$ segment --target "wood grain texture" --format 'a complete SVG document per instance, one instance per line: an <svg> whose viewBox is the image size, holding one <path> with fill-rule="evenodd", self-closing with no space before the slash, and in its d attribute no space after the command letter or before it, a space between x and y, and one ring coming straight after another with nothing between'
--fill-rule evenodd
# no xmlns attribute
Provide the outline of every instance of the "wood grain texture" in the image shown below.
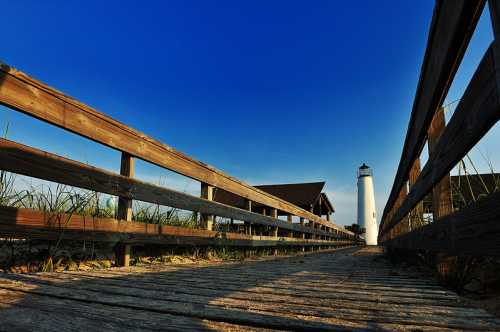
<svg viewBox="0 0 500 332"><path fill-rule="evenodd" d="M0 139L0 169L64 184L130 199L135 199L146 202L214 215L275 227L313 234L324 234L321 231L295 224L291 224L275 218L265 216L180 192L162 187L145 183L129 177L119 175L78 162L4 139Z"/></svg>
<svg viewBox="0 0 500 332"><path fill-rule="evenodd" d="M68 240L88 240L128 244L139 243L148 243L172 245L219 245L256 247L290 245L307 245L320 246L337 245L341 246L352 245L355 241L349 240L328 241L291 238L279 238L264 236L253 236L236 233L222 233L207 230L134 222L105 218L97 218L74 215L46 213L28 209L20 209L8 207L0 207L0 232L1 236L26 237L37 239L54 240L61 238Z"/></svg>
<svg viewBox="0 0 500 332"><path fill-rule="evenodd" d="M500 119L500 103L496 77L495 52L497 46L494 42L487 51L482 59L453 115L436 145L433 152L405 201L382 231L381 235L385 234L415 207L433 188L473 147Z"/></svg>
<svg viewBox="0 0 500 332"><path fill-rule="evenodd" d="M329 227L341 229L337 226L280 198L271 195L250 185L228 175L206 164L193 159L166 145L121 123L19 71L4 64L0 64L0 104L4 105L97 142L178 173L208 184L270 207L312 220Z"/></svg>
<svg viewBox="0 0 500 332"><path fill-rule="evenodd" d="M451 84L484 7L485 1L481 0L461 0L457 1L437 1L434 12L416 94L401 157L393 186L383 214L383 220L393 205L407 177L413 162L419 155L424 145L428 128L437 109L441 106Z"/></svg>
<svg viewBox="0 0 500 332"><path fill-rule="evenodd" d="M28 275L3 274L0 279L0 319L5 327L11 330L29 329L39 319L43 319L41 331L49 331L51 327L70 328L65 321L74 314L78 319L71 320L80 330L99 329L92 318L102 323L102 330L116 331L120 330L205 330L209 328L225 331L236 331L274 328L293 331L380 330L401 331L498 330L500 322L486 312L466 305L459 296L440 287L436 281L427 278L415 279L413 272L393 267L382 256L380 248L367 247L360 249L343 249L322 253L312 253L297 257L263 258L249 261L172 265L159 264L90 271L74 271L62 273L40 273ZM29 314L33 319L15 321L15 314Z"/></svg>

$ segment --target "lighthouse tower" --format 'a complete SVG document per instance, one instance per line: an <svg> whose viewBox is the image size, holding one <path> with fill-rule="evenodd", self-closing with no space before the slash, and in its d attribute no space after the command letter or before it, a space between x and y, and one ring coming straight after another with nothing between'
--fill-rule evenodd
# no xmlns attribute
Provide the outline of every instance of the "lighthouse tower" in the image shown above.
<svg viewBox="0 0 500 332"><path fill-rule="evenodd" d="M364 164L358 169L358 180L357 184L358 192L358 225L362 228L366 228L365 239L367 245L377 245L377 239L378 231L377 226L375 205L373 181L373 176L371 168Z"/></svg>

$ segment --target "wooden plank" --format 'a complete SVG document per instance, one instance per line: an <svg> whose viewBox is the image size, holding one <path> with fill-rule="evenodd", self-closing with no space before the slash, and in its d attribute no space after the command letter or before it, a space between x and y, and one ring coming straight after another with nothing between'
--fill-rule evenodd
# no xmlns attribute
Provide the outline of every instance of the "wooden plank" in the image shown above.
<svg viewBox="0 0 500 332"><path fill-rule="evenodd" d="M135 179L119 175L94 167L4 139L0 139L0 169L64 184L131 199L193 211L251 222L256 224L260 224L314 234L319 231L310 228L284 222L278 219L243 210L162 187L145 183Z"/></svg>
<svg viewBox="0 0 500 332"><path fill-rule="evenodd" d="M428 128L435 112L441 106L463 57L465 51L484 7L485 1L481 0L461 0L457 1L437 1L435 7L417 89L409 124L400 161L393 186L383 214L383 220L393 205L407 177L413 162L419 155L424 145Z"/></svg>
<svg viewBox="0 0 500 332"><path fill-rule="evenodd" d="M193 159L158 141L117 121L66 95L5 64L0 64L0 104L19 111L97 142L127 153L133 156L194 179L228 191L245 198L292 214L314 220L328 227L336 228L345 233L350 233L329 222L290 203L234 178L213 167Z"/></svg>
<svg viewBox="0 0 500 332"><path fill-rule="evenodd" d="M438 315L415 313L400 313L394 312L387 314L380 312L375 313L357 309L348 309L340 307L316 306L293 304L283 301L280 306L264 301L254 301L246 299L233 299L223 295L218 297L178 292L144 289L129 287L106 285L97 282L87 282L81 283L73 281L63 282L57 279L43 278L32 276L9 276L4 279L11 279L16 281L38 286L38 294L42 290L50 291L57 287L62 295L67 297L66 293L60 291L66 289L73 291L78 294L90 294L95 293L102 294L104 298L109 295L114 296L119 299L123 297L134 297L139 302L150 300L165 306L170 302L180 302L188 304L205 305L209 303L211 308L224 307L233 310L241 310L267 313L274 316L292 316L299 315L315 317L317 321L322 321L326 323L328 318L358 321L416 324L440 327L471 328L484 326L486 328L493 326L488 319L476 317L473 322L463 317L455 317L451 319ZM5 288L10 289L12 284L6 284ZM384 302L384 298L380 298L379 302Z"/></svg>
<svg viewBox="0 0 500 332"><path fill-rule="evenodd" d="M500 118L500 106L495 67L495 62L493 50L496 46L492 44L485 54L479 66L473 76L448 125L437 143L433 152L405 201L392 219L386 226L381 234L385 234L418 204L424 197L470 150L490 129Z"/></svg>
<svg viewBox="0 0 500 332"><path fill-rule="evenodd" d="M117 296L117 294L103 293L97 293L76 288L71 291L64 288L46 285L39 287L33 284L6 283L2 281L0 288L13 291L23 291L28 294L51 296L55 296L64 299L87 302L91 305L96 304L118 306L131 309L141 310L149 310L163 313L193 317L225 322L233 324L251 325L258 327L306 331L311 330L322 331L343 330L337 324L341 320L336 320L336 324L327 319L319 320L305 320L300 317L295 318L290 315L279 315L276 313L269 313L253 310L252 311L234 307L230 309L226 306L214 305L206 303L194 303L140 298L135 296L127 295ZM341 322L347 325L348 322Z"/></svg>
<svg viewBox="0 0 500 332"><path fill-rule="evenodd" d="M84 283L92 283L96 281L104 285L125 286L141 290L146 289L161 291L167 289L174 288L179 292L190 294L216 297L223 296L238 299L249 299L257 301L298 304L303 305L338 306L363 310L376 310L378 303L369 300L381 293L390 297L402 297L406 299L430 299L460 302L459 298L455 294L449 295L436 292L428 292L424 289L417 288L411 291L398 290L386 285L385 289L365 289L353 287L346 287L342 284L336 286L324 287L320 284L304 287L301 283L282 279L279 273L275 273L275 278L263 277L260 283L257 278L246 281L242 278L227 281L216 274L210 272L205 275L194 273L191 269L187 270L193 273L190 277L176 271L152 271L146 268L143 277L137 279L132 275L126 276L122 274L110 274L103 272L70 272L62 274L50 275L49 278L77 281ZM422 311L437 311L441 314L449 313L452 310L463 315L463 311L446 307L432 308L432 306L423 306ZM360 297L355 301L349 302L339 298L336 294L356 294ZM378 307L380 311L390 312L401 309L388 306ZM412 307L403 303L398 303L406 310L411 311ZM205 279L211 280L211 285L202 284ZM134 279L133 283L128 282L127 278ZM476 317L484 314L473 313ZM137 273L141 273L142 269L135 271ZM360 281L357 285L364 285Z"/></svg>
<svg viewBox="0 0 500 332"><path fill-rule="evenodd" d="M38 295L9 290L0 290L0 319L2 323L2 330L9 331L32 331L35 326L37 331L44 331L51 332L55 330L66 331L90 330L95 331L180 331L201 331L226 330L242 332L249 331L262 331L252 327L210 321L192 317L173 315L151 311L137 310L115 306L96 304L89 305L88 303L49 296Z"/></svg>
<svg viewBox="0 0 500 332"><path fill-rule="evenodd" d="M334 286L312 288L307 293L296 289L302 286L302 282L298 281L281 286L281 290L285 295L278 295L272 283L280 281L285 277L300 275L313 282L319 274L326 280L341 282L346 277L369 272L380 279L379 288L387 279L400 278L384 272L386 263L366 253L366 248L360 251L361 257L353 250L338 251L334 254L312 256L301 264L294 258L245 263L231 263L184 266L172 266L150 265L142 267L84 272L85 276L75 272L61 274L47 273L32 275L5 275L0 282L0 294L26 293L27 301L16 301L23 308L37 309L37 306L44 306L44 310L59 313L56 306L49 300L53 297L66 302L69 308L77 308L79 302L91 308L98 306L103 309L102 315L106 314L105 305L111 308L107 317L113 317L112 312L116 308L120 323L128 322L120 310L140 310L146 312L154 312L183 317L209 318L234 323L235 316L241 319L237 323L263 327L269 322L276 324L289 319L281 328L289 330L305 330L321 328L335 328L352 329L351 321L366 329L375 323L378 329L415 329L430 330L434 328L475 329L497 329L499 321L481 310L463 306L454 293L450 296L431 294L422 297L425 301L407 301L422 295L417 292L412 296L404 297L406 304L394 303L399 297L391 299L386 289L372 289L368 292L358 292L355 287L345 291L351 301L322 298L326 294L333 295L345 292ZM224 283L224 276L237 278L234 283ZM248 271L256 278L245 278ZM341 272L342 278L337 280L336 272ZM258 276L261 271L266 271L265 275ZM420 283L415 278L409 282ZM310 321L320 325L311 326ZM356 285L364 286L361 280ZM331 264L333 258L337 264ZM157 321L154 314L151 319ZM163 327L158 321L158 328ZM113 324L118 322L110 319Z"/></svg>
<svg viewBox="0 0 500 332"><path fill-rule="evenodd" d="M384 245L392 247L410 249L422 249L447 253L454 255L477 255L500 256L500 241L498 241L498 234L500 234L500 192L496 192L452 214L446 216L431 224L429 224L412 232L385 242Z"/></svg>
<svg viewBox="0 0 500 332"><path fill-rule="evenodd" d="M130 244L137 243L145 243L179 245L217 245L250 247L269 246L310 245L314 246L327 245L343 245L352 244L352 241L328 241L288 238L280 238L261 236L252 236L236 233L221 233L206 230L126 221L113 219L86 217L76 215L54 214L41 212L28 209L20 209L8 207L0 207L0 234L7 236L54 240L61 238L68 240L87 240Z"/></svg>

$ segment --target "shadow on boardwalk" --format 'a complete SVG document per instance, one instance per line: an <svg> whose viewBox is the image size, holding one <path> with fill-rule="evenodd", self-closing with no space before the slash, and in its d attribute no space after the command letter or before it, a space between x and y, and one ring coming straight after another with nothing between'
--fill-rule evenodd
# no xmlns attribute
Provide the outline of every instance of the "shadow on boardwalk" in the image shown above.
<svg viewBox="0 0 500 332"><path fill-rule="evenodd" d="M209 330L250 331L256 329L274 329L304 331L361 330L427 330L448 328L463 329L499 329L500 325L490 316L481 310L464 307L456 295L442 289L432 281L413 278L394 271L382 257L378 248L353 248L305 256L248 262L187 265L156 265L85 272L43 273L28 275L0 275L0 330L70 331L75 330L139 331L146 330Z"/></svg>

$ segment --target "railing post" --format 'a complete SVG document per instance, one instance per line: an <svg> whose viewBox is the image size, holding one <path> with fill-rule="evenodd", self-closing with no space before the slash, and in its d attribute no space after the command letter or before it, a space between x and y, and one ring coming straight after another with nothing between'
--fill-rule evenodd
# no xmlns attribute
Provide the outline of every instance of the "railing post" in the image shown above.
<svg viewBox="0 0 500 332"><path fill-rule="evenodd" d="M451 213L453 208L452 205L452 199L450 177L448 172L442 180L437 183L432 192L433 202L433 221L435 221L442 217ZM436 145L445 129L446 126L444 114L444 108L441 107L435 114L428 131L428 146L429 158L432 155Z"/></svg>
<svg viewBox="0 0 500 332"><path fill-rule="evenodd" d="M115 257L116 265L128 267L130 263L130 259L131 245L127 244L123 244L119 243L115 248ZM132 199L125 198L120 196L118 202L117 219L131 221L132 219ZM129 177L133 177L135 168L134 162L134 158L128 153L122 152L121 159L120 174Z"/></svg>
<svg viewBox="0 0 500 332"><path fill-rule="evenodd" d="M423 204L421 201L410 213L408 220L408 227L407 231L409 232L413 230L418 227L422 226L423 222ZM420 158L416 158L413 164L409 174L408 186L410 191L413 186L417 180L419 176L421 171Z"/></svg>
<svg viewBox="0 0 500 332"><path fill-rule="evenodd" d="M305 224L305 219L302 217L300 217L300 224L303 228ZM302 231L301 231L300 236L304 241L306 237L306 236L304 232ZM301 246L301 251L304 252L305 252L305 246L303 246L305 245Z"/></svg>
<svg viewBox="0 0 500 332"><path fill-rule="evenodd" d="M245 229L245 234L250 235L252 235L252 225L250 222L244 221ZM245 199L245 209L251 212L252 210L252 201L247 199Z"/></svg>
<svg viewBox="0 0 500 332"><path fill-rule="evenodd" d="M306 220L302 217L300 217L300 224L303 228L304 227L305 221ZM302 239L305 239L305 234L303 231L301 234Z"/></svg>
<svg viewBox="0 0 500 332"><path fill-rule="evenodd" d="M213 197L214 191L214 187L206 183L201 182L201 198L203 198L211 201L215 198ZM213 215L205 214L201 214L201 227L204 229L208 230L212 230L213 228L214 217Z"/></svg>
<svg viewBox="0 0 500 332"><path fill-rule="evenodd" d="M294 217L290 214L288 214L287 217L287 222L291 224L292 224L292 217ZM294 236L293 231L289 231L291 232L288 232L288 237L293 238Z"/></svg>
<svg viewBox="0 0 500 332"><path fill-rule="evenodd" d="M119 197L118 206L118 211L117 215L118 219L126 220L131 222L132 216L132 200L127 198ZM124 176L130 177L134 177L134 158L130 155L128 153L122 152L121 161L120 174Z"/></svg>
<svg viewBox="0 0 500 332"><path fill-rule="evenodd" d="M278 210L275 208L271 208L270 212L270 216L275 219L278 219ZM272 232L272 236L276 239L278 238L278 228L277 226L273 228ZM275 247L273 250L273 255L276 256L278 255L278 249Z"/></svg>
<svg viewBox="0 0 500 332"><path fill-rule="evenodd" d="M263 208L262 214L265 216L267 216L268 215L267 210L266 208ZM259 225L259 227L261 230L261 236L262 234L262 230L265 226L267 230L268 228L267 226Z"/></svg>
<svg viewBox="0 0 500 332"><path fill-rule="evenodd" d="M271 210L271 214L270 216L275 219L279 218L278 217L278 213L277 209L273 208ZM272 236L276 238L278 237L278 228L277 226L273 228L272 232Z"/></svg>

